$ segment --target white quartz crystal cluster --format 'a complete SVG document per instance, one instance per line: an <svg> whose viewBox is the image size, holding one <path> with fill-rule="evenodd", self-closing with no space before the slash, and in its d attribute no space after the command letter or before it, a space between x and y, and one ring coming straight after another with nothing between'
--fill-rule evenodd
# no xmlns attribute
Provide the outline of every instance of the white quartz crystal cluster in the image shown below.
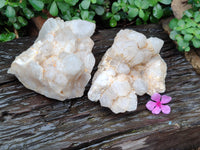
<svg viewBox="0 0 200 150"><path fill-rule="evenodd" d="M92 70L95 63L95 59L91 51L93 47L94 43L90 37L94 32L95 28L95 24L90 22L79 20L68 21L64 22L64 21L58 18L55 19L51 18L46 21L43 26L40 32L38 37L33 45L26 51L21 54L15 59L10 68L8 72L16 75L16 76L23 84L26 87L44 95L50 98L53 98L59 100L64 100L69 98L82 97L86 85L91 78L90 74Z"/></svg>
<svg viewBox="0 0 200 150"><path fill-rule="evenodd" d="M92 101L96 101L100 100L101 105L105 107L109 107L114 113L117 113L136 110L137 106L137 95L142 95L146 93L150 95L156 92L161 93L165 91L165 80L167 67L166 64L159 54L164 42L161 39L153 37L147 39L145 35L132 30L127 29L125 30L121 30L114 39L114 43L111 48L109 48L103 57L94 76L91 87L88 93L88 98Z"/></svg>

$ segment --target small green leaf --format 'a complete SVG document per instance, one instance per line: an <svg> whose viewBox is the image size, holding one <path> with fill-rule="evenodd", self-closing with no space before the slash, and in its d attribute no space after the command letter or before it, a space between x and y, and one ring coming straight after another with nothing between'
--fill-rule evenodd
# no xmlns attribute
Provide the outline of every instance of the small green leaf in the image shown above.
<svg viewBox="0 0 200 150"><path fill-rule="evenodd" d="M4 0L0 0L0 8L2 8L6 5L6 1Z"/></svg>
<svg viewBox="0 0 200 150"><path fill-rule="evenodd" d="M65 15L70 11L70 7L69 4L68 4L64 2L57 2L57 7L59 8L63 15Z"/></svg>
<svg viewBox="0 0 200 150"><path fill-rule="evenodd" d="M138 14L138 9L134 7L130 7L128 12L128 16L132 18L136 17Z"/></svg>
<svg viewBox="0 0 200 150"><path fill-rule="evenodd" d="M148 0L141 0L141 9L148 9L149 7L149 5Z"/></svg>
<svg viewBox="0 0 200 150"><path fill-rule="evenodd" d="M22 26L18 23L14 23L13 25L16 30L19 30L21 27Z"/></svg>
<svg viewBox="0 0 200 150"><path fill-rule="evenodd" d="M117 21L115 19L111 18L109 23L111 27L116 27L117 23Z"/></svg>
<svg viewBox="0 0 200 150"><path fill-rule="evenodd" d="M192 41L194 47L196 48L200 48L200 40L196 38L193 38Z"/></svg>
<svg viewBox="0 0 200 150"><path fill-rule="evenodd" d="M88 9L90 5L90 0L83 0L80 4L80 6L84 9Z"/></svg>
<svg viewBox="0 0 200 150"><path fill-rule="evenodd" d="M52 2L54 3L52 3L49 11L52 16L57 16L58 14L58 9L57 5L55 1Z"/></svg>
<svg viewBox="0 0 200 150"><path fill-rule="evenodd" d="M190 47L188 46L189 47L185 48L185 51L188 52L190 51Z"/></svg>
<svg viewBox="0 0 200 150"><path fill-rule="evenodd" d="M44 4L43 1L39 0L28 0L31 5L32 5L35 10L40 11L44 8Z"/></svg>
<svg viewBox="0 0 200 150"><path fill-rule="evenodd" d="M170 38L173 40L175 40L175 38L178 33L175 31L171 31L170 34Z"/></svg>
<svg viewBox="0 0 200 150"><path fill-rule="evenodd" d="M182 19L180 19L179 21L178 19L177 26L182 27L186 26L185 25L185 21Z"/></svg>
<svg viewBox="0 0 200 150"><path fill-rule="evenodd" d="M22 16L18 16L17 18L19 22L22 26L26 26L28 23L28 21L24 18Z"/></svg>
<svg viewBox="0 0 200 150"><path fill-rule="evenodd" d="M86 10L82 10L81 13L81 18L85 20L88 19L89 15L89 12Z"/></svg>
<svg viewBox="0 0 200 150"><path fill-rule="evenodd" d="M117 14L112 17L117 21L121 20L120 19L120 15Z"/></svg>
<svg viewBox="0 0 200 150"><path fill-rule="evenodd" d="M173 28L176 27L178 22L178 20L179 19L175 18L171 20L169 24L169 26L171 29L175 29Z"/></svg>
<svg viewBox="0 0 200 150"><path fill-rule="evenodd" d="M193 37L193 35L189 34L185 34L184 37L185 42L186 41L190 41Z"/></svg>
<svg viewBox="0 0 200 150"><path fill-rule="evenodd" d="M194 14L194 18L195 22L199 23L200 21L200 12L198 11L197 10Z"/></svg>
<svg viewBox="0 0 200 150"><path fill-rule="evenodd" d="M91 0L92 4L98 3L97 2L97 0Z"/></svg>
<svg viewBox="0 0 200 150"><path fill-rule="evenodd" d="M139 8L141 9L142 5L141 7L141 1L139 0L135 0L135 5Z"/></svg>
<svg viewBox="0 0 200 150"><path fill-rule="evenodd" d="M143 10L141 8L139 11L139 16L140 18L144 18L145 15Z"/></svg>
<svg viewBox="0 0 200 150"><path fill-rule="evenodd" d="M139 18L137 18L136 21L136 25L141 25L142 24L142 20Z"/></svg>
<svg viewBox="0 0 200 150"><path fill-rule="evenodd" d="M189 46L189 42L184 40L179 40L177 41L179 50L183 51Z"/></svg>
<svg viewBox="0 0 200 150"><path fill-rule="evenodd" d="M184 15L185 15L190 18L193 16L193 11L189 9L189 10L184 11Z"/></svg>
<svg viewBox="0 0 200 150"><path fill-rule="evenodd" d="M4 33L0 34L0 42L5 42L13 40L15 38L15 34L12 32L8 32L10 33Z"/></svg>
<svg viewBox="0 0 200 150"><path fill-rule="evenodd" d="M186 29L187 34L188 33L190 33L194 34L196 30L196 28L190 28Z"/></svg>
<svg viewBox="0 0 200 150"><path fill-rule="evenodd" d="M12 18L8 18L8 21L12 23L16 22L17 21L16 17L10 17Z"/></svg>
<svg viewBox="0 0 200 150"><path fill-rule="evenodd" d="M159 20L153 16L150 16L150 21L153 23L158 23Z"/></svg>
<svg viewBox="0 0 200 150"><path fill-rule="evenodd" d="M104 13L104 8L101 6L97 6L95 9L96 14L99 15L103 15Z"/></svg>
<svg viewBox="0 0 200 150"><path fill-rule="evenodd" d="M148 1L150 6L152 7L156 5L157 4L157 0L150 0Z"/></svg>
<svg viewBox="0 0 200 150"><path fill-rule="evenodd" d="M105 19L108 19L112 17L112 13L108 12L107 12L105 16Z"/></svg>
<svg viewBox="0 0 200 150"><path fill-rule="evenodd" d="M171 4L171 0L159 0L160 3L167 5Z"/></svg>
<svg viewBox="0 0 200 150"><path fill-rule="evenodd" d="M100 5L104 4L105 1L103 0L97 0L97 2L96 3Z"/></svg>
<svg viewBox="0 0 200 150"><path fill-rule="evenodd" d="M14 8L10 6L7 6L5 13L8 18L9 18L12 17L10 18L15 17L16 13Z"/></svg>
<svg viewBox="0 0 200 150"><path fill-rule="evenodd" d="M78 2L80 0L64 0L66 3L72 6L75 6Z"/></svg>
<svg viewBox="0 0 200 150"><path fill-rule="evenodd" d="M118 3L116 2L115 1L112 5L112 9L111 7L112 11L112 13L115 14L116 13L121 9Z"/></svg>
<svg viewBox="0 0 200 150"><path fill-rule="evenodd" d="M23 11L27 19L30 19L34 17L34 14L30 9L26 8L24 9L23 10Z"/></svg>
<svg viewBox="0 0 200 150"><path fill-rule="evenodd" d="M154 6L153 11L153 15L155 18L160 19L161 18L163 14L163 10L160 4L156 4L158 5Z"/></svg>
<svg viewBox="0 0 200 150"><path fill-rule="evenodd" d="M128 0L129 4L133 6L135 5L135 0Z"/></svg>

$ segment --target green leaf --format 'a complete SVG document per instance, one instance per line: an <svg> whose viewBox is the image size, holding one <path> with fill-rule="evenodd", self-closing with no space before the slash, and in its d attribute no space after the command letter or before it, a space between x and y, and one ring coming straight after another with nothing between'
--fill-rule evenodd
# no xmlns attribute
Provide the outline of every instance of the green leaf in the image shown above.
<svg viewBox="0 0 200 150"><path fill-rule="evenodd" d="M184 15L190 18L193 16L193 11L189 9L189 10L184 11Z"/></svg>
<svg viewBox="0 0 200 150"><path fill-rule="evenodd" d="M157 0L150 0L148 1L150 6L152 7L156 5L157 4Z"/></svg>
<svg viewBox="0 0 200 150"><path fill-rule="evenodd" d="M4 42L13 40L15 38L15 34L12 32L8 32L10 33L4 33L0 34L0 42Z"/></svg>
<svg viewBox="0 0 200 150"><path fill-rule="evenodd" d="M135 5L135 0L128 0L129 4L133 6Z"/></svg>
<svg viewBox="0 0 200 150"><path fill-rule="evenodd" d="M69 4L68 4L64 2L57 2L57 6L60 10L63 15L65 15L70 11L70 7Z"/></svg>
<svg viewBox="0 0 200 150"><path fill-rule="evenodd" d="M116 2L115 1L112 5L112 9L111 7L112 11L112 13L115 14L116 13L121 9L118 3Z"/></svg>
<svg viewBox="0 0 200 150"><path fill-rule="evenodd" d="M160 3L167 5L171 4L171 0L159 0Z"/></svg>
<svg viewBox="0 0 200 150"><path fill-rule="evenodd" d="M12 23L13 23L17 21L17 18L15 17L10 17L12 18L8 18L8 21Z"/></svg>
<svg viewBox="0 0 200 150"><path fill-rule="evenodd" d="M117 21L121 20L120 19L120 15L117 14L112 17Z"/></svg>
<svg viewBox="0 0 200 150"><path fill-rule="evenodd" d="M57 5L55 1L52 2L54 3L52 3L49 11L52 16L57 16L58 14L58 9Z"/></svg>
<svg viewBox="0 0 200 150"><path fill-rule="evenodd" d="M117 21L115 19L111 18L109 23L111 27L116 27L117 23Z"/></svg>
<svg viewBox="0 0 200 150"><path fill-rule="evenodd" d="M29 10L31 9L26 8L24 9L23 10L23 11L27 19L30 19L34 17L34 15L33 11Z"/></svg>
<svg viewBox="0 0 200 150"><path fill-rule="evenodd" d="M137 18L136 21L136 25L141 25L142 24L142 20L139 18Z"/></svg>
<svg viewBox="0 0 200 150"><path fill-rule="evenodd" d="M78 2L80 0L64 0L66 3L72 6L75 6Z"/></svg>
<svg viewBox="0 0 200 150"><path fill-rule="evenodd" d="M150 16L150 21L153 23L158 23L159 20L153 16Z"/></svg>
<svg viewBox="0 0 200 150"><path fill-rule="evenodd" d="M12 17L10 18L15 17L16 13L14 8L10 6L7 6L5 13L5 14L8 18Z"/></svg>
<svg viewBox="0 0 200 150"><path fill-rule="evenodd" d="M99 15L103 15L104 13L104 8L101 6L97 6L95 9L96 14Z"/></svg>
<svg viewBox="0 0 200 150"><path fill-rule="evenodd" d="M81 18L85 20L88 19L89 15L89 12L86 10L82 10L81 13Z"/></svg>
<svg viewBox="0 0 200 150"><path fill-rule="evenodd" d="M44 4L43 1L39 0L28 0L31 5L32 5L35 10L40 11L44 8Z"/></svg>
<svg viewBox="0 0 200 150"><path fill-rule="evenodd" d="M84 9L88 9L90 5L90 0L83 0L80 4L80 6Z"/></svg>
<svg viewBox="0 0 200 150"><path fill-rule="evenodd" d="M194 47L196 48L200 48L200 40L196 38L193 38L192 41Z"/></svg>
<svg viewBox="0 0 200 150"><path fill-rule="evenodd" d="M28 21L24 18L22 16L18 16L17 18L19 22L22 26L26 26L28 23Z"/></svg>
<svg viewBox="0 0 200 150"><path fill-rule="evenodd" d="M16 30L19 30L21 27L22 26L18 23L14 23L13 25Z"/></svg>
<svg viewBox="0 0 200 150"><path fill-rule="evenodd" d="M142 0L140 1L141 5L141 9L148 9L149 7L149 5L148 0Z"/></svg>
<svg viewBox="0 0 200 150"><path fill-rule="evenodd" d="M190 41L193 37L193 35L189 34L185 34L184 37L185 42L186 41Z"/></svg>
<svg viewBox="0 0 200 150"><path fill-rule="evenodd" d="M178 33L175 31L171 31L170 34L170 38L173 40L175 40L175 38Z"/></svg>
<svg viewBox="0 0 200 150"><path fill-rule="evenodd" d="M0 0L0 8L2 8L6 5L6 1L4 0Z"/></svg>
<svg viewBox="0 0 200 150"><path fill-rule="evenodd" d="M139 17L143 19L145 15L143 10L141 8L139 11Z"/></svg>
<svg viewBox="0 0 200 150"><path fill-rule="evenodd" d="M112 17L112 13L108 12L107 12L105 16L105 19L108 19Z"/></svg>
<svg viewBox="0 0 200 150"><path fill-rule="evenodd" d="M153 11L153 15L155 18L160 19L161 18L163 14L163 10L160 4L156 4L158 5L154 6Z"/></svg>
<svg viewBox="0 0 200 150"><path fill-rule="evenodd" d="M171 29L175 29L173 28L176 27L178 22L178 20L179 19L175 18L171 20L169 24L169 26Z"/></svg>
<svg viewBox="0 0 200 150"><path fill-rule="evenodd" d="M197 10L194 14L194 18L195 22L199 23L200 21L200 12L198 11Z"/></svg>
<svg viewBox="0 0 200 150"><path fill-rule="evenodd" d="M141 7L141 3L140 0L135 0L135 5L139 8L141 9L142 5Z"/></svg>
<svg viewBox="0 0 200 150"><path fill-rule="evenodd" d="M104 4L104 0L97 0L97 2L96 3L100 5L103 5Z"/></svg>
<svg viewBox="0 0 200 150"><path fill-rule="evenodd" d="M89 15L88 19L92 21L93 21L94 15L95 17L95 12L94 11L90 11L89 14Z"/></svg>
<svg viewBox="0 0 200 150"><path fill-rule="evenodd" d="M189 46L189 42L184 40L179 40L177 41L179 50L183 51Z"/></svg>
<svg viewBox="0 0 200 150"><path fill-rule="evenodd" d="M136 17L138 14L138 9L134 7L130 7L128 12L128 16L132 18Z"/></svg>
<svg viewBox="0 0 200 150"><path fill-rule="evenodd" d="M180 19L179 21L178 19L177 26L182 27L186 26L185 25L185 21L182 19Z"/></svg>
<svg viewBox="0 0 200 150"><path fill-rule="evenodd" d="M187 34L188 33L190 33L194 34L196 30L196 28L190 28L186 29Z"/></svg>
<svg viewBox="0 0 200 150"><path fill-rule="evenodd" d="M189 47L185 48L185 51L188 52L190 51L190 47L188 46Z"/></svg>
<svg viewBox="0 0 200 150"><path fill-rule="evenodd" d="M98 3L97 2L97 0L91 0L92 4Z"/></svg>

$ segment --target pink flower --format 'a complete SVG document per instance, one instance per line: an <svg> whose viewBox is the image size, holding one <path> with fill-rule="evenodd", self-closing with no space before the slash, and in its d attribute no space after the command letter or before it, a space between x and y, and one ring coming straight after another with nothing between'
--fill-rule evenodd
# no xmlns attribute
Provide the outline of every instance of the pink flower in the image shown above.
<svg viewBox="0 0 200 150"><path fill-rule="evenodd" d="M151 111L152 111L153 114L158 114L162 111L165 114L169 114L171 110L171 109L168 105L164 105L162 104L166 104L170 102L172 98L169 96L163 95L161 98L161 95L157 93L156 93L152 95L151 98L154 101L148 101L147 105L146 103L146 108Z"/></svg>

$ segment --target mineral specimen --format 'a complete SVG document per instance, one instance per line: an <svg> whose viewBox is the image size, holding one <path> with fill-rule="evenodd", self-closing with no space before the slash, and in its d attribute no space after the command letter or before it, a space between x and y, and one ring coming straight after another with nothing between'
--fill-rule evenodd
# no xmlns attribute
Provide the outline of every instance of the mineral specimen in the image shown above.
<svg viewBox="0 0 200 150"><path fill-rule="evenodd" d="M58 18L55 19L51 18L46 21L43 26L40 32L38 37L33 45L29 49L18 56L14 61L7 73L15 74L18 79L22 82L24 86L35 91L44 95L47 97L59 100L64 100L70 98L81 97L83 94L86 85L91 78L90 74L92 70L95 63L95 59L91 51L93 47L94 43L90 37L94 32L95 28L95 24L90 22L79 20L68 21L64 22L64 21Z"/></svg>
<svg viewBox="0 0 200 150"><path fill-rule="evenodd" d="M150 95L157 92L159 93L165 91L165 80L167 67L166 64L159 54L164 42L160 39L155 37L151 37L147 39L143 34L131 30L125 29L127 30L121 30L114 39L114 43L111 48L109 48L103 57L94 76L91 87L88 93L88 98L92 101L96 101L100 100L100 104L105 107L109 107L114 113L118 113L128 111L134 111L137 107L137 95L142 95L146 93Z"/></svg>

